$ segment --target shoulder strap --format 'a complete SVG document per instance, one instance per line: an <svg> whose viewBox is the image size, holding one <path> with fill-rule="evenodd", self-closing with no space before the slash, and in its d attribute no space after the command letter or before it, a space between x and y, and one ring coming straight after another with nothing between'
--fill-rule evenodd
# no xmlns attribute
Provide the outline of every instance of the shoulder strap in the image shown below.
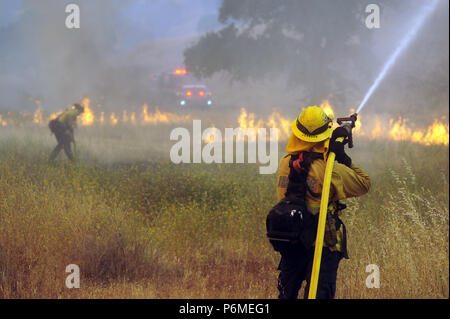
<svg viewBox="0 0 450 319"><path fill-rule="evenodd" d="M300 152L300 153L291 155L289 163L290 171L289 176L289 180L287 190L285 194L286 198L293 200L304 200L306 196L306 190L310 191L306 183L306 180L309 172L310 166L316 159L323 158L323 154L319 153L311 152ZM315 193L312 193L314 197Z"/></svg>

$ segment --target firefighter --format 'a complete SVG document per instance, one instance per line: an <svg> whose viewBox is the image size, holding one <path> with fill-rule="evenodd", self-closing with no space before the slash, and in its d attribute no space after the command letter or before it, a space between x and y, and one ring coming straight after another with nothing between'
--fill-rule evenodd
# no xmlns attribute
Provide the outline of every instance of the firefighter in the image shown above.
<svg viewBox="0 0 450 319"><path fill-rule="evenodd" d="M66 110L55 119L50 121L49 125L50 131L54 134L56 138L58 143L52 152L50 156L50 161L54 161L58 154L63 149L68 158L72 161L74 161L74 157L71 148L71 143L75 144L74 133L74 129L77 125L76 126L77 117L84 112L84 107L79 104L75 104Z"/></svg>
<svg viewBox="0 0 450 319"><path fill-rule="evenodd" d="M339 137L348 137L347 131L340 126L333 131L332 118L326 115L323 110L316 106L306 108L292 124L292 134L288 142L286 149L287 154L280 161L278 170L277 189L277 195L279 200L285 197L290 169L289 165L290 155L304 151L322 153L324 157L314 161L311 165L306 182L307 186L306 201L308 211L312 214L318 216L320 206L322 185L326 166L326 158L330 148L336 155L336 162L332 174L327 220L325 230L322 258L316 298L321 299L333 299L335 294L337 273L339 263L342 258L348 258L345 226L339 218L341 211L345 206L338 201L347 198L360 196L368 192L371 184L369 177L353 163L351 159L344 151L344 143L335 141ZM314 245L308 249L292 249L282 253L279 268L278 287L280 299L296 299L302 284L306 279L306 284L304 297L307 298L314 254Z"/></svg>

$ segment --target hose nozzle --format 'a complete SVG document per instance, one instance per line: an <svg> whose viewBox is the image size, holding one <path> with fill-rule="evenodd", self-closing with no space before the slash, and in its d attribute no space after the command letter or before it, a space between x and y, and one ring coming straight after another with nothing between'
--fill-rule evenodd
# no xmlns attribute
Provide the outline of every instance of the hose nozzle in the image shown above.
<svg viewBox="0 0 450 319"><path fill-rule="evenodd" d="M357 113L355 113L347 117L341 118L337 118L337 123L342 127L346 129L348 133L348 144L349 148L353 148L353 141L352 134L352 130L355 126L355 123L357 119Z"/></svg>

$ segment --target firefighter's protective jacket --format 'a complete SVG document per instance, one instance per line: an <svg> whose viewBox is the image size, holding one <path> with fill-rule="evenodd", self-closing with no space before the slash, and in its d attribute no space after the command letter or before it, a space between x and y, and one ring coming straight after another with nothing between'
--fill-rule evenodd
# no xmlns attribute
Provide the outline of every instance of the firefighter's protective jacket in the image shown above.
<svg viewBox="0 0 450 319"><path fill-rule="evenodd" d="M67 129L66 133L72 133L73 129L78 125L76 125L77 117L79 113L75 108L71 108L65 111L56 118L56 120L63 124L66 129Z"/></svg>
<svg viewBox="0 0 450 319"><path fill-rule="evenodd" d="M346 198L357 197L366 194L369 190L371 183L369 176L354 164L349 167L339 163L335 162L332 174L330 190L329 210L336 209L336 202ZM277 192L278 200L284 199L289 179L288 178L290 171L289 165L290 155L297 152L304 151L312 151L324 154L324 159L328 149L329 140L321 143L310 143L304 142L292 136L286 150L290 153L284 156L280 161L278 170L277 187ZM306 197L307 208L313 214L317 214L320 209L322 186L325 174L326 162L323 158L314 161L311 165L307 179L308 191ZM337 249L340 250L340 239L342 239L342 232L337 233L338 240Z"/></svg>
<svg viewBox="0 0 450 319"><path fill-rule="evenodd" d="M336 162L333 168L330 191L330 201L335 201L347 198L360 196L367 193L371 184L369 176L363 172L360 168L353 164L349 167ZM314 193L321 194L325 171L326 163L322 158L313 162L310 168L307 180L308 188ZM284 198L287 187L287 183L290 170L289 166L290 154L288 154L281 159L279 164L277 190L278 200ZM307 192L306 196L308 208L313 215L319 211L320 203L320 197L313 196L312 192Z"/></svg>

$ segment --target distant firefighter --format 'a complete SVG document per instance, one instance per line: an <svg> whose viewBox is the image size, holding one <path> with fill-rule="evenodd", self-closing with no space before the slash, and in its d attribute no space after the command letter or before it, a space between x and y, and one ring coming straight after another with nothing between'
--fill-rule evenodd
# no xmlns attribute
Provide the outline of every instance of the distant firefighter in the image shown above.
<svg viewBox="0 0 450 319"><path fill-rule="evenodd" d="M50 156L50 161L54 161L58 154L63 149L68 158L72 161L74 161L74 157L71 148L71 142L75 145L74 132L74 128L76 128L77 124L76 125L77 117L84 112L84 107L79 104L75 104L66 110L55 119L54 119L49 122L49 127L51 131L55 136L58 143L52 152Z"/></svg>

